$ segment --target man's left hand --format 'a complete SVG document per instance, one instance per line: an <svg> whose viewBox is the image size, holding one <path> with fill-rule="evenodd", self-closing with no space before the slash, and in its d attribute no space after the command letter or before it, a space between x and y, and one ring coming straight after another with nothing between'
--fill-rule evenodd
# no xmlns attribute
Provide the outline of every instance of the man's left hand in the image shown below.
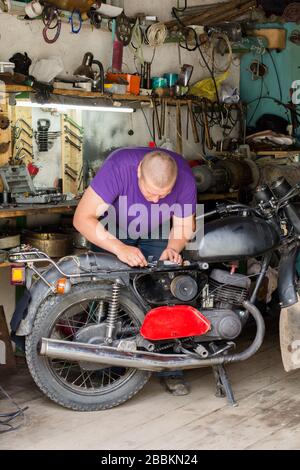
<svg viewBox="0 0 300 470"><path fill-rule="evenodd" d="M183 261L182 256L172 248L167 248L162 254L160 260L163 261L171 261L177 264L181 265Z"/></svg>

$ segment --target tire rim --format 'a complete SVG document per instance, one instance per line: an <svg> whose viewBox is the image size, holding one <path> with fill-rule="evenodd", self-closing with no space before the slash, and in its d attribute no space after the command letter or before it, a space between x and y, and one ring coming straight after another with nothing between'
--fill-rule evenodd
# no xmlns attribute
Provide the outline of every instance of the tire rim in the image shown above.
<svg viewBox="0 0 300 470"><path fill-rule="evenodd" d="M118 389L131 379L137 371L136 369L128 368L109 367L93 371L83 369L78 362L56 359L44 358L47 366L54 378L64 387L75 393L83 395L105 395ZM49 328L47 337L53 339L68 340L73 341L75 335L80 329L84 328L88 325L96 324L100 321L96 314L99 310L100 304L104 302L107 308L109 303L109 298L103 298L95 297L91 299L87 298L73 303L60 313ZM127 307L123 305L119 309L118 321L122 320L122 330L127 329L139 329L139 323L133 316L133 312ZM122 339L126 338L126 333L121 332L117 339ZM102 322L105 317L101 318Z"/></svg>

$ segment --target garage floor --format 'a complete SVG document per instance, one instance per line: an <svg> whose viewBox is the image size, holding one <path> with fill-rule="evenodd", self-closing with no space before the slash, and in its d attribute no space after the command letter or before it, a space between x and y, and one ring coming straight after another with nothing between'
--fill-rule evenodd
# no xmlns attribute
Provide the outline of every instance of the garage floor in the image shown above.
<svg viewBox="0 0 300 470"><path fill-rule="evenodd" d="M183 397L173 397L162 388L157 378L153 378L142 392L126 404L112 410L92 413L79 413L63 409L45 398L34 385L24 365L17 376L0 378L0 382L19 404L29 406L26 415L26 424L20 430L0 436L0 449L145 449L281 449L300 449L300 371L289 374L285 373L282 366L278 343L278 332L274 332L268 334L263 348L255 357L246 362L229 366L228 370L239 405L236 409L228 406L226 400L214 397L214 382L210 369L189 372L186 376L192 387L191 395ZM0 402L0 410L8 410L8 403L3 398Z"/></svg>

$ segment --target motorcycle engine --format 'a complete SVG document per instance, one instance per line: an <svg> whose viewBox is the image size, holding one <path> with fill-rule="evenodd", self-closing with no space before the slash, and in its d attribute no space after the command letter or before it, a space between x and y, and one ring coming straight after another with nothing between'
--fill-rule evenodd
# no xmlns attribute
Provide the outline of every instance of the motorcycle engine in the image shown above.
<svg viewBox="0 0 300 470"><path fill-rule="evenodd" d="M160 273L155 273L144 275L137 279L136 283L136 287L140 295L153 307L162 306L183 305L189 305L194 307L198 310L210 321L211 327L210 331L204 335L193 338L197 342L210 342L216 340L223 340L230 341L235 339L241 334L245 313L242 306L243 302L249 298L249 294L251 283L249 278L240 274L232 274L228 271L214 268L208 276L207 273L196 271L188 271Z"/></svg>
<svg viewBox="0 0 300 470"><path fill-rule="evenodd" d="M209 277L208 283L205 288L203 293L201 313L211 322L211 329L206 335L201 337L201 341L222 340L232 340L238 337L242 330L244 313L242 305L244 301L248 299L251 285L250 279L243 275L237 273L233 274L227 271L218 269L214 269L211 273Z"/></svg>
<svg viewBox="0 0 300 470"><path fill-rule="evenodd" d="M191 305L196 305L196 301L202 291L203 287L207 284L208 280L207 276L202 273L191 271L181 271L177 273L173 272L163 273L154 273L149 275L141 276L136 282L136 286L139 292L151 306L175 305L180 304L187 303Z"/></svg>
<svg viewBox="0 0 300 470"><path fill-rule="evenodd" d="M215 269L210 273L209 284L209 295L213 296L214 304L222 307L241 306L245 300L247 300L249 292L251 286L251 282L249 278L240 274L232 274L226 271Z"/></svg>

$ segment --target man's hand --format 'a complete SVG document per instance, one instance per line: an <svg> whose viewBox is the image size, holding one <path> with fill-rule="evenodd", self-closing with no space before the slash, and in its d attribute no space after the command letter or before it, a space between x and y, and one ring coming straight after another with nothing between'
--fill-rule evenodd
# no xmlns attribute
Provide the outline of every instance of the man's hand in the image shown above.
<svg viewBox="0 0 300 470"><path fill-rule="evenodd" d="M148 264L144 256L140 250L138 248L129 246L125 244L121 244L123 245L117 250L116 254L119 260L127 264L132 267L146 267Z"/></svg>
<svg viewBox="0 0 300 470"><path fill-rule="evenodd" d="M181 265L183 261L182 256L175 250L171 248L167 248L162 254L160 260L163 261L171 261L177 264Z"/></svg>

